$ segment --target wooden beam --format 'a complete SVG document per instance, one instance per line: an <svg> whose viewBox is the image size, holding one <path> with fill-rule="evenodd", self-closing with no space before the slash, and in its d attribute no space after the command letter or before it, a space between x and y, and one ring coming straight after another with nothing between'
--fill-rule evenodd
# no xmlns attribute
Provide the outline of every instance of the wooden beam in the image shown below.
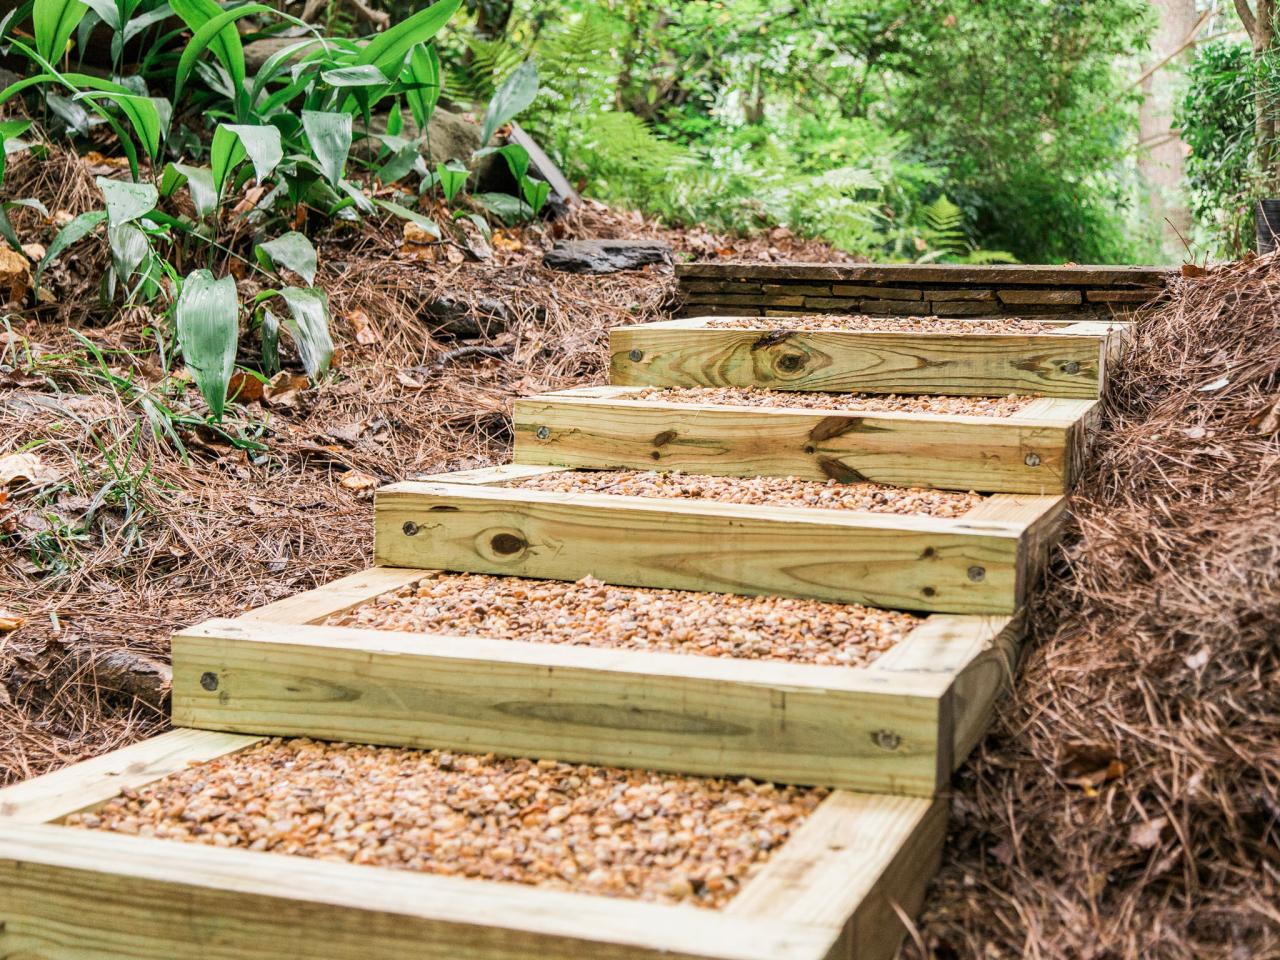
<svg viewBox="0 0 1280 960"><path fill-rule="evenodd" d="M0 824L0 956L108 960L499 960L579 960L586 955L601 960L820 960L831 953L832 933L827 928L726 916L721 912L570 893L529 886L441 876L64 827Z"/></svg>
<svg viewBox="0 0 1280 960"><path fill-rule="evenodd" d="M1007 418L898 413L873 413L712 405L632 399L638 388L606 387L563 392L518 400L514 407L515 459L518 463L578 468L656 470L739 476L792 476L804 479L856 481L989 492L1064 494L1077 468L1073 430L1094 401L1051 398L1032 402L1040 416L1027 409Z"/></svg>
<svg viewBox="0 0 1280 960"><path fill-rule="evenodd" d="M199 730L176 730L8 787L0 789L0 823L30 824L52 822L95 807L111 799L127 788L139 788L183 769L190 763L213 759L251 746L262 738ZM0 956L9 956L1 949Z"/></svg>
<svg viewBox="0 0 1280 960"><path fill-rule="evenodd" d="M1064 266L1028 265L871 264L844 264L716 262L677 264L675 270L679 280L727 281L740 279L770 283L829 281L839 283L883 283L909 287L919 283L933 283L959 287L970 285L985 287L999 285L1069 286L1098 289L1108 287L1128 288L1149 287L1157 294L1177 271L1177 266L1120 266L1098 265Z"/></svg>
<svg viewBox="0 0 1280 960"><path fill-rule="evenodd" d="M332 582L322 588L283 599L245 613L244 618L265 622L294 623L318 622L359 605L374 597L393 590L421 578L420 571L415 574L392 567L372 567Z"/></svg>
<svg viewBox="0 0 1280 960"><path fill-rule="evenodd" d="M292 626L242 621L210 621L174 636L174 723L210 729L555 759L926 796L943 789L952 769L951 675L941 672L917 674L568 645L302 625ZM972 636L957 632L958 641L971 649ZM952 672L958 675L966 664L956 661ZM931 649L947 644L928 639Z"/></svg>
<svg viewBox="0 0 1280 960"><path fill-rule="evenodd" d="M684 327L650 324L613 328L610 335L611 383L618 385L753 387L782 390L983 396L1000 396L1012 393L1097 398L1108 334L941 334L787 329L785 323L762 320L752 329L710 328L705 320Z"/></svg>
<svg viewBox="0 0 1280 960"><path fill-rule="evenodd" d="M385 565L576 581L587 576L622 585L759 595L785 595L909 610L962 613L1011 613L1019 607L1019 551L1025 525L805 508L750 506L715 502L411 482L388 486L378 493L375 508L375 561Z"/></svg>

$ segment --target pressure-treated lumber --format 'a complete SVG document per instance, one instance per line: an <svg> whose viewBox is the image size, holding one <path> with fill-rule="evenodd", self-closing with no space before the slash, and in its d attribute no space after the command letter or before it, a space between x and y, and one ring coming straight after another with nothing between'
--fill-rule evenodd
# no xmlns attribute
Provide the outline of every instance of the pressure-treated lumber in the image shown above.
<svg viewBox="0 0 1280 960"><path fill-rule="evenodd" d="M514 407L515 461L520 464L553 465L573 468L659 470L737 476L784 476L1010 493L1061 494L1068 490L1079 467L1085 426L1095 401L1052 398L1036 401L1009 417L989 417L727 406L633 399L638 387L597 387L559 392L518 400Z"/></svg>
<svg viewBox="0 0 1280 960"><path fill-rule="evenodd" d="M611 381L614 385L753 387L781 390L981 396L1002 396L1010 393L1096 399L1104 379L1110 339L1119 335L1112 324L1091 321L1059 326L1054 334L877 332L788 329L784 320L757 320L751 329L712 328L705 317L614 328L610 333Z"/></svg>
<svg viewBox="0 0 1280 960"><path fill-rule="evenodd" d="M745 909L700 910L510 884L433 875L56 826L57 813L41 823L0 821L0 956L64 960L299 960L525 960L532 955L557 960L585 957L621 960L889 960L905 932L889 902L902 903L908 912L919 902L940 851L942 804L934 800L857 795L838 791L830 795L768 866L738 894ZM51 776L107 799L122 786L111 774L72 767ZM171 737L162 746L141 745L146 756L171 756L175 764L208 759L209 745L192 742L186 755ZM101 772L129 766L128 757L113 753L95 764ZM134 778L139 787L164 775L159 766ZM0 805L8 802L14 788L0 790ZM875 918L874 935L867 937L868 918Z"/></svg>
<svg viewBox="0 0 1280 960"><path fill-rule="evenodd" d="M620 585L758 595L784 595L899 609L959 613L1011 613L1020 607L1029 582L1022 547L1029 526L1024 522L978 521L802 508L741 505L720 502L569 493L430 482L406 482L379 491L375 508L375 559L380 565L577 581L587 575ZM1058 498L1042 498L1045 510L1059 503Z"/></svg>

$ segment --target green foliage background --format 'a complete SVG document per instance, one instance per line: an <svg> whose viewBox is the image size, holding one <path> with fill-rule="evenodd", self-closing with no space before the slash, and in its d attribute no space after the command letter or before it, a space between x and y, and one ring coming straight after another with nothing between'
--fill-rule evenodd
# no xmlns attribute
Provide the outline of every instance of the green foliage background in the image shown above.
<svg viewBox="0 0 1280 960"><path fill-rule="evenodd" d="M863 255L899 259L1123 262L1149 251L1149 232L1138 211L1132 149L1138 91L1124 81L1145 46L1151 14L1143 0L692 0L676 4L642 0L569 0L554 5L517 0L500 36L478 39L464 31L453 33L446 94L480 100L528 54L538 61L544 91L524 118L589 194L638 207L674 222L741 230L779 223ZM940 232L929 213L940 201L960 209L963 225Z"/></svg>

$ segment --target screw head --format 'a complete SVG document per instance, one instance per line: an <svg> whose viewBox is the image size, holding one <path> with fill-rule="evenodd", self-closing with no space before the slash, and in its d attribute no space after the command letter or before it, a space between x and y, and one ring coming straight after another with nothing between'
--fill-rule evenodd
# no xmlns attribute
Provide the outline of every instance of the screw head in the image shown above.
<svg viewBox="0 0 1280 960"><path fill-rule="evenodd" d="M871 738L874 744L882 749L890 751L896 750L901 746L902 740L901 736L892 731L886 730L877 730L871 734Z"/></svg>
<svg viewBox="0 0 1280 960"><path fill-rule="evenodd" d="M420 529L416 523L412 521L406 521L402 527L402 532L407 536L414 536L418 534Z"/></svg>
<svg viewBox="0 0 1280 960"><path fill-rule="evenodd" d="M549 438L550 434L549 428L545 426L540 426L536 431L535 435L540 440L545 440Z"/></svg>
<svg viewBox="0 0 1280 960"><path fill-rule="evenodd" d="M1029 452L1024 458L1024 463L1030 467L1038 467L1041 463L1041 457L1036 452Z"/></svg>
<svg viewBox="0 0 1280 960"><path fill-rule="evenodd" d="M217 674L213 672L205 672L201 675L200 684L203 689L210 692L217 691L219 684L219 679Z"/></svg>
<svg viewBox="0 0 1280 960"><path fill-rule="evenodd" d="M985 567L978 565L973 565L968 568L967 575L969 580L976 583L984 581L986 572Z"/></svg>
<svg viewBox="0 0 1280 960"><path fill-rule="evenodd" d="M639 362L643 359L644 355L643 351L637 348L630 350L628 357L633 362Z"/></svg>
<svg viewBox="0 0 1280 960"><path fill-rule="evenodd" d="M1079 362L1075 361L1070 361L1063 365L1064 372L1070 375L1074 375L1079 373L1081 368Z"/></svg>

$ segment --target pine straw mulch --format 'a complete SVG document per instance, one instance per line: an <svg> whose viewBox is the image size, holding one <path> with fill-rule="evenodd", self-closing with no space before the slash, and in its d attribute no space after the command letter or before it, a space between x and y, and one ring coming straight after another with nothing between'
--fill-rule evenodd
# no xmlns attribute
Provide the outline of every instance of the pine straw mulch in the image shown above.
<svg viewBox="0 0 1280 960"><path fill-rule="evenodd" d="M45 277L60 302L35 309L0 309L0 458L28 449L61 478L41 489L0 486L0 605L27 620L17 632L0 632L0 786L86 758L158 731L163 725L163 704L139 702L131 693L152 692L164 672L170 633L210 617L230 615L319 585L371 563L372 515L368 486L433 472L489 465L509 455L509 411L513 397L604 380L608 327L665 318L674 304L675 284L669 267L601 276L578 276L546 270L541 255L557 237L666 239L684 256L832 260L840 254L781 232L746 239L667 229L587 201L561 222L499 233L488 261L477 261L452 248L404 248L397 223L371 223L357 230L321 226L313 234L322 266L317 282L329 292L340 359L336 377L294 394L233 407L227 428L265 443L265 454L245 454L206 429L181 431L189 459L154 434L144 406L148 395L200 415L204 408L193 388L173 401L162 397L155 336L145 326L160 321L144 308L106 314L97 303L97 283L108 257L100 236L74 247ZM39 197L52 212L78 213L101 204L92 176L122 174L110 161L80 158L55 148L41 161L24 154L9 159L6 195ZM444 333L424 303L447 298L477 319L481 336L462 342ZM50 243L55 228L21 208L12 214L23 242ZM107 371L133 381L124 391L111 386L72 327L102 351ZM246 337L241 358L252 362L256 346ZM482 346L495 356L455 350Z"/></svg>
<svg viewBox="0 0 1280 960"><path fill-rule="evenodd" d="M1215 957L1256 960L1280 956L1280 258L1266 257L1178 280L1172 302L1144 316L1105 408L1105 427L1073 503L1074 531L1034 609L1034 645L992 735L958 776L946 865L932 889L913 953L918 956L1093 960Z"/></svg>

